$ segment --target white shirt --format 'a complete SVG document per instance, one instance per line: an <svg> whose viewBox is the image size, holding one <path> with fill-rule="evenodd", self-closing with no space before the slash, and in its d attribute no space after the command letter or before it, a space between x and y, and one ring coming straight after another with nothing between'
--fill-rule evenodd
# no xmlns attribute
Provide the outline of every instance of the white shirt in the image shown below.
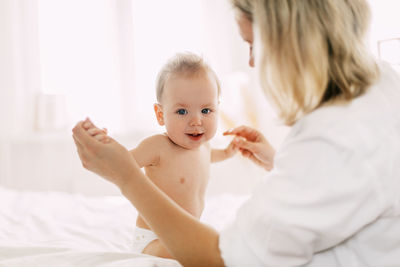
<svg viewBox="0 0 400 267"><path fill-rule="evenodd" d="M349 267L358 266L363 267L400 266L400 78L388 65L381 65L381 79L365 94L355 99L350 104L322 107L304 117L294 125L275 158L274 168L265 181L258 185L252 196L239 210L235 222L220 233L219 245L225 264L230 267L259 266L313 266L323 267L340 266Z"/></svg>

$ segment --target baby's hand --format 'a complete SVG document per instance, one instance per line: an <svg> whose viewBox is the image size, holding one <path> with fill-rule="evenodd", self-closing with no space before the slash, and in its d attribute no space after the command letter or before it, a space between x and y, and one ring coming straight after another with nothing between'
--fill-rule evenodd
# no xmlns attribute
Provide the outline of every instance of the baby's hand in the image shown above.
<svg viewBox="0 0 400 267"><path fill-rule="evenodd" d="M229 158L233 156L239 149L235 144L233 139L228 146L224 151L226 155L227 158Z"/></svg>
<svg viewBox="0 0 400 267"><path fill-rule="evenodd" d="M109 143L110 141L110 139L107 134L107 130L106 128L100 129L93 124L89 119L86 119L85 123L83 124L83 128L92 136L97 140L103 143Z"/></svg>

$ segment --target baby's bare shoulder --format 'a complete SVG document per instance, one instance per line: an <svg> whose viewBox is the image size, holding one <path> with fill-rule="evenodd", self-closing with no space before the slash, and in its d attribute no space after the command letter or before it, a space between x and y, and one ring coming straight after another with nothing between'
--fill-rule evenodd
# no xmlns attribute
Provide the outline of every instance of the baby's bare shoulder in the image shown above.
<svg viewBox="0 0 400 267"><path fill-rule="evenodd" d="M153 166L158 165L161 158L164 153L168 148L168 141L169 143L168 137L160 134L150 136L144 139L140 142L136 148L129 151L134 157L138 163L140 167Z"/></svg>
<svg viewBox="0 0 400 267"><path fill-rule="evenodd" d="M167 136L162 134L155 134L157 135L150 136L142 140L138 146L139 147L147 149L158 149L156 150L163 149L167 149L170 145L171 142Z"/></svg>

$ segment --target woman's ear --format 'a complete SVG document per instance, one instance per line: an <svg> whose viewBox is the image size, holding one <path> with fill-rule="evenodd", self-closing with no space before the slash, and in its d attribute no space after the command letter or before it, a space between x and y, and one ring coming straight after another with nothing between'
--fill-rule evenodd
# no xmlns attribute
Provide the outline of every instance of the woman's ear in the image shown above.
<svg viewBox="0 0 400 267"><path fill-rule="evenodd" d="M158 123L159 123L159 125L163 126L164 124L164 117L162 109L162 106L160 104L156 103L154 105L154 109Z"/></svg>

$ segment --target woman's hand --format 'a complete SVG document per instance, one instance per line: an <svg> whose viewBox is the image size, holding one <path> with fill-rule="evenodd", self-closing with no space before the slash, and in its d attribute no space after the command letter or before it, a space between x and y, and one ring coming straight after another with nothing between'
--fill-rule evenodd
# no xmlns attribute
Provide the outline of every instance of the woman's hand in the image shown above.
<svg viewBox="0 0 400 267"><path fill-rule="evenodd" d="M263 135L258 131L252 128L245 126L242 126L229 130L223 133L225 135L233 135L242 138L236 138L233 140L234 144L241 152L243 156L248 158L258 165L264 168L268 171L272 170L275 151L274 149Z"/></svg>
<svg viewBox="0 0 400 267"><path fill-rule="evenodd" d="M129 178L132 178L132 173L139 168L136 162L127 149L110 137L106 135L106 130L99 130L90 120L86 119L85 121L81 121L73 128L73 136L83 167L103 177L121 188L128 182Z"/></svg>

